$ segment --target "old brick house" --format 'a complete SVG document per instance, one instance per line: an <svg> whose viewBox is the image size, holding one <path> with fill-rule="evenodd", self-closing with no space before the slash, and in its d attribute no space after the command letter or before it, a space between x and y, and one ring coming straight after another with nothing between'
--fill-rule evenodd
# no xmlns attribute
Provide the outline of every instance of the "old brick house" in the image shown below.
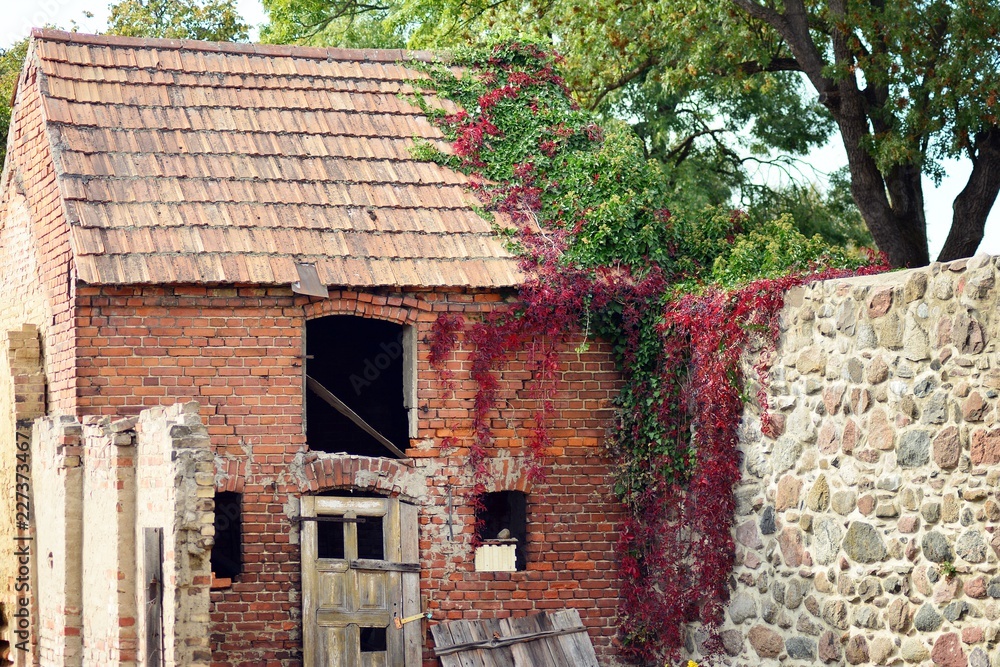
<svg viewBox="0 0 1000 667"><path fill-rule="evenodd" d="M6 491L0 504L1 637L15 664L75 665L158 664L192 665L434 665L425 621L395 627L391 619L429 611L432 621L512 615L576 607L604 664L612 663L616 584L613 550L617 507L608 489L608 464L598 453L617 379L606 348L564 352L545 483L528 484L522 460L536 408L526 357L513 360L502 373L503 408L496 416L492 484L483 517L488 535L510 530L517 555L474 553L475 510L466 502L471 477L463 456L474 390L468 375L469 348L462 340L451 356L449 382L427 360L432 325L442 312L474 319L512 297L520 275L512 258L469 204L464 176L410 158L412 138L441 136L403 96L414 73L401 65L404 53L97 37L36 30L15 99L0 210L0 470Z"/></svg>

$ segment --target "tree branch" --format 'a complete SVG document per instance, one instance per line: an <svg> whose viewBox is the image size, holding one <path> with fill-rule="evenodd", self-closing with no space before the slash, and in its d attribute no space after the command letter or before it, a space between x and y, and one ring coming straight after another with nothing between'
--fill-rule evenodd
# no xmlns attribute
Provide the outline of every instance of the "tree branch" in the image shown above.
<svg viewBox="0 0 1000 667"><path fill-rule="evenodd" d="M630 71L624 74L611 84L605 87L595 99L588 107L589 110L595 110L610 93L623 87L638 78L649 72L649 70L660 63L660 57L653 55L649 55L643 62Z"/></svg>
<svg viewBox="0 0 1000 667"><path fill-rule="evenodd" d="M966 186L953 203L954 214L951 229L939 256L938 261L948 261L973 255L981 242L984 232L986 220L1000 192L1000 128L993 126L986 131L976 134L975 141L976 155L973 161L973 169Z"/></svg>
<svg viewBox="0 0 1000 667"><path fill-rule="evenodd" d="M802 67L796 59L792 58L774 58L765 65L762 66L758 61L750 61L738 64L736 67L736 71L746 75L751 75L763 72L771 72L790 71L803 72Z"/></svg>
<svg viewBox="0 0 1000 667"><path fill-rule="evenodd" d="M831 103L835 97L836 83L823 74L826 63L810 34L810 18L801 0L787 0L785 4L786 10L784 15L768 7L763 6L752 0L731 0L732 3L751 16L760 20L771 26L785 41L802 71L809 79L825 104L833 110Z"/></svg>

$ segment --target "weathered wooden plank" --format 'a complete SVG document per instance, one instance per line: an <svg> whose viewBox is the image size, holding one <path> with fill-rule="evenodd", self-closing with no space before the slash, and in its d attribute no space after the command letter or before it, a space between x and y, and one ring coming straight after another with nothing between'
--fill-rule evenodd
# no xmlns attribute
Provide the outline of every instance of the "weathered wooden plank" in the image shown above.
<svg viewBox="0 0 1000 667"><path fill-rule="evenodd" d="M360 638L360 629L358 625L353 623L348 625L344 628L344 648L340 653L337 660L333 664L343 665L343 667L361 667ZM326 667L320 665L310 666L313 667Z"/></svg>
<svg viewBox="0 0 1000 667"><path fill-rule="evenodd" d="M163 529L159 527L143 527L143 561L144 565L145 615L146 663L147 667L160 667L164 664L162 616L163 592L162 555L163 537Z"/></svg>
<svg viewBox="0 0 1000 667"><path fill-rule="evenodd" d="M562 664L556 655L554 655L544 638L536 640L512 644L511 649L516 667L538 667ZM552 632L543 630L539 618L543 613L531 616L518 618L509 620L511 629L516 636L521 636L546 632Z"/></svg>
<svg viewBox="0 0 1000 667"><path fill-rule="evenodd" d="M484 638L488 641L496 637L502 636L502 632L500 619L492 618L481 621L482 632L485 636ZM491 653L494 661L498 667L514 667L513 655L508 647L498 649L494 649Z"/></svg>
<svg viewBox="0 0 1000 667"><path fill-rule="evenodd" d="M419 533L418 508L414 505L400 502L399 506L400 518L401 560L405 563L417 563L419 559ZM404 666L409 667L418 667L422 660L423 621L415 621L404 625L403 631L404 643ZM422 612L419 585L419 570L415 572L405 572L401 575L402 595L402 609L401 614L404 618Z"/></svg>
<svg viewBox="0 0 1000 667"><path fill-rule="evenodd" d="M449 624L440 623L431 626L431 632L435 647L442 647L451 646L456 643L453 638ZM461 667L461 660L458 654L443 655L439 658L443 667Z"/></svg>
<svg viewBox="0 0 1000 667"><path fill-rule="evenodd" d="M387 513L387 506L384 498L358 498L327 496L310 497L314 504L316 514L345 515L350 512L352 517L383 516Z"/></svg>
<svg viewBox="0 0 1000 667"><path fill-rule="evenodd" d="M392 572L415 572L419 573L421 565L417 562L412 563L392 562L368 559L356 559L349 561L350 568L356 570L362 570Z"/></svg>
<svg viewBox="0 0 1000 667"><path fill-rule="evenodd" d="M381 651L383 652L367 652L361 654L361 667L388 667L387 652Z"/></svg>
<svg viewBox="0 0 1000 667"><path fill-rule="evenodd" d="M586 634L586 628L582 626L558 629L533 630L523 632L509 627L510 621L504 618L501 622L507 621L508 625L501 625L502 633L500 637L481 641L470 641L458 644L445 648L435 648L435 653L439 655L453 653L463 650L472 650L478 648L495 648L505 646L510 646L521 643L526 643L560 635L577 633ZM515 631L519 634L508 634Z"/></svg>
<svg viewBox="0 0 1000 667"><path fill-rule="evenodd" d="M481 648L476 650L476 655L483 660L484 667L499 667L508 661L504 659L509 657L509 651L504 648L495 649ZM489 642L493 637L491 629L492 626L488 620L468 622L468 631L466 634L472 642ZM509 660L512 666L512 659Z"/></svg>
<svg viewBox="0 0 1000 667"><path fill-rule="evenodd" d="M315 588L318 573L314 565L317 560L317 526L315 522L299 523L300 529L302 598L303 620L303 656L305 665L317 664L316 661L320 659L315 629L316 625L315 611L317 604ZM315 497L303 496L300 500L300 516L305 517L316 516ZM326 654L325 644L321 650ZM321 659L328 660L325 654Z"/></svg>
<svg viewBox="0 0 1000 667"><path fill-rule="evenodd" d="M469 630L468 621L460 620L451 622L453 638L462 643L468 643L472 641L472 636ZM486 667L483 658L474 650L467 650L458 653L462 667Z"/></svg>
<svg viewBox="0 0 1000 667"><path fill-rule="evenodd" d="M357 414L348 406L312 377L306 375L307 387L335 409L349 419L392 453L399 458L406 458L405 453Z"/></svg>
<svg viewBox="0 0 1000 667"><path fill-rule="evenodd" d="M588 633L574 633L558 636L558 640L564 652L576 667L598 667L597 656ZM577 609L569 609L549 613L548 616L554 628L560 628L581 627L582 623Z"/></svg>

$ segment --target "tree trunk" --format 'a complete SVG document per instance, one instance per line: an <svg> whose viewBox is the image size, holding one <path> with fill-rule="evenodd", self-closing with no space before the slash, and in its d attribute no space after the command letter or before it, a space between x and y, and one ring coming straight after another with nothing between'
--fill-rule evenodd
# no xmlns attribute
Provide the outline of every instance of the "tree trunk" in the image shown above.
<svg viewBox="0 0 1000 667"><path fill-rule="evenodd" d="M977 155L973 162L973 169L966 186L953 203L953 220L949 234L939 256L937 261L947 261L972 256L976 251L983 237L986 220L1000 191L1000 128L993 128L976 136L975 145Z"/></svg>
<svg viewBox="0 0 1000 667"><path fill-rule="evenodd" d="M864 145L870 133L864 98L850 80L838 83L839 94L837 99L831 101L831 110L838 124L848 157L853 197L878 249L886 254L891 265L896 268L925 266L929 263L920 169L912 165L897 166L884 176Z"/></svg>

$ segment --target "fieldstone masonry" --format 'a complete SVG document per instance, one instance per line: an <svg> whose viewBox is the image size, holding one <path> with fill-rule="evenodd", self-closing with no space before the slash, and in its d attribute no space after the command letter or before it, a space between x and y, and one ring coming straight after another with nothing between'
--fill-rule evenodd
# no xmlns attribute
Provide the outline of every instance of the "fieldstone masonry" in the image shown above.
<svg viewBox="0 0 1000 667"><path fill-rule="evenodd" d="M995 343L1000 335L996 258L977 258L873 277L829 281L798 289L787 296L768 397L777 427L771 438L761 434L759 415L748 411L742 427L743 471L734 530L737 549L731 601L720 639L729 665L939 665L945 667L1000 667L1000 415L996 409L1000 386L1000 364ZM704 649L705 633L694 631L689 647L695 657Z"/></svg>

